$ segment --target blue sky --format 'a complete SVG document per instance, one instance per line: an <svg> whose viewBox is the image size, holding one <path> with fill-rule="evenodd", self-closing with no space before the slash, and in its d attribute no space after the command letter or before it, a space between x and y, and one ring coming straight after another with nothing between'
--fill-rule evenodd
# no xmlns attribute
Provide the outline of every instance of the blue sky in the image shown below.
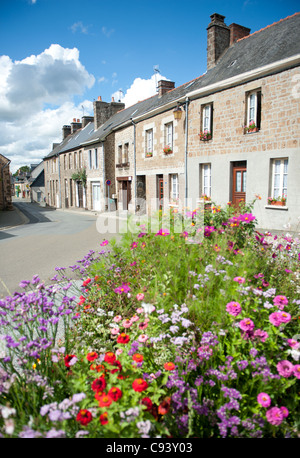
<svg viewBox="0 0 300 458"><path fill-rule="evenodd" d="M12 172L22 165L39 162L50 150L53 142L61 141L61 127L84 114L92 114L92 101L100 95L105 102L121 97L127 106L155 94L155 76L172 80L178 86L206 72L206 28L210 21L210 15L216 12L225 16L225 23L229 25L234 22L250 28L252 33L300 10L299 1L291 0L260 1L256 0L207 2L192 0L179 1L153 0L134 1L70 0L0 0L0 122L1 126L0 152L10 159Z"/></svg>

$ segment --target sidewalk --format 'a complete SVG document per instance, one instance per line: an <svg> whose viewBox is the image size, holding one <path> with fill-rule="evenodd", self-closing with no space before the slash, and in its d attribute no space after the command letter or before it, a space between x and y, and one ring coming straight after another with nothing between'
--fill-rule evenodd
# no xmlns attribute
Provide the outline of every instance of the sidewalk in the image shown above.
<svg viewBox="0 0 300 458"><path fill-rule="evenodd" d="M15 227L20 225L25 224L29 221L27 217L17 208L13 205L13 210L7 211L0 211L0 230L4 230Z"/></svg>

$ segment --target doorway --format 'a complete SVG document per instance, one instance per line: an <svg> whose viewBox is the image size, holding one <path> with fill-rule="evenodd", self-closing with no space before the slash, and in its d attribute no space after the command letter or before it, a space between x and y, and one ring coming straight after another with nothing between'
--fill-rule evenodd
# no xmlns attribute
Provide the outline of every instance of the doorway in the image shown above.
<svg viewBox="0 0 300 458"><path fill-rule="evenodd" d="M92 192L93 206L93 210L98 211L100 211L100 184L96 183L95 185L93 182L92 187Z"/></svg>
<svg viewBox="0 0 300 458"><path fill-rule="evenodd" d="M236 162L232 163L232 204L236 207L238 207L240 203L246 201L246 190L247 168L247 164L245 160L240 162Z"/></svg>
<svg viewBox="0 0 300 458"><path fill-rule="evenodd" d="M159 210L162 210L163 206L164 191L163 180L163 175L157 175L157 190L158 202L158 206Z"/></svg>

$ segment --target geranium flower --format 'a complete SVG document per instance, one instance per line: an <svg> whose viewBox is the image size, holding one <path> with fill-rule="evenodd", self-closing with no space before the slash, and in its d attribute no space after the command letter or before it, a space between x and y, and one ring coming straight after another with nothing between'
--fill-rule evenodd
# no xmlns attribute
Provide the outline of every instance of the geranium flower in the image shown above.
<svg viewBox="0 0 300 458"><path fill-rule="evenodd" d="M76 421L77 421L83 425L85 426L86 425L91 422L93 418L91 412L86 409L81 409L78 413L76 417Z"/></svg>
<svg viewBox="0 0 300 458"><path fill-rule="evenodd" d="M134 361L139 363L143 361L144 358L143 355L137 353L133 355L132 358Z"/></svg>
<svg viewBox="0 0 300 458"><path fill-rule="evenodd" d="M279 362L276 367L277 367L278 373L282 376L286 378L291 377L289 376L293 375L294 369L294 365L287 360L283 360Z"/></svg>
<svg viewBox="0 0 300 458"><path fill-rule="evenodd" d="M103 412L105 413L101 414L99 420L102 425L104 425L108 423L108 414L107 412Z"/></svg>
<svg viewBox="0 0 300 458"><path fill-rule="evenodd" d="M103 376L100 377L96 379L92 382L91 387L94 392L101 392L105 389L106 385L106 382Z"/></svg>
<svg viewBox="0 0 300 458"><path fill-rule="evenodd" d="M141 392L147 389L148 388L148 384L144 379L140 378L137 379L136 378L132 384L132 388L137 392Z"/></svg>
<svg viewBox="0 0 300 458"><path fill-rule="evenodd" d="M91 279L89 278L85 280L82 285L83 286L85 287L86 286L91 282Z"/></svg>
<svg viewBox="0 0 300 458"><path fill-rule="evenodd" d="M269 395L266 393L262 392L257 396L257 400L260 405L262 405L262 407L269 407L271 404L271 399Z"/></svg>
<svg viewBox="0 0 300 458"><path fill-rule="evenodd" d="M117 343L125 344L129 342L130 338L129 335L125 334L126 333L122 333L118 336L117 341Z"/></svg>
<svg viewBox="0 0 300 458"><path fill-rule="evenodd" d="M175 364L172 362L168 362L164 364L165 371L166 370L171 371L175 369Z"/></svg>
<svg viewBox="0 0 300 458"><path fill-rule="evenodd" d="M98 354L94 351L89 353L88 353L86 357L88 361L93 361L98 358Z"/></svg>
<svg viewBox="0 0 300 458"><path fill-rule="evenodd" d="M117 387L112 387L108 392L108 396L109 396L114 400L112 401L116 401L121 398L123 394L121 390Z"/></svg>
<svg viewBox="0 0 300 458"><path fill-rule="evenodd" d="M110 364L114 363L116 361L116 357L114 353L112 352L106 352L104 359L104 361Z"/></svg>
<svg viewBox="0 0 300 458"><path fill-rule="evenodd" d="M99 406L102 407L108 407L112 404L113 400L111 397L104 393L99 398Z"/></svg>

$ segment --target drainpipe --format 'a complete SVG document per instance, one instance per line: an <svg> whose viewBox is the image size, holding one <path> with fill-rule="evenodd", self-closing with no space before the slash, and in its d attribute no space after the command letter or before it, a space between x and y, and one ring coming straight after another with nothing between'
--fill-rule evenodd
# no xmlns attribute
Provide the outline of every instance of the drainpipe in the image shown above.
<svg viewBox="0 0 300 458"><path fill-rule="evenodd" d="M188 190L188 173L187 168L188 148L188 108L189 100L187 96L185 104L185 111L186 115L185 120L185 194L186 204L187 206Z"/></svg>
<svg viewBox="0 0 300 458"><path fill-rule="evenodd" d="M2 167L1 172L2 184L3 198L3 202L4 206L3 209L7 208L6 207L5 202L6 201L5 197L4 180L4 169L9 166L9 165L11 162L11 160L7 160L9 161Z"/></svg>
<svg viewBox="0 0 300 458"><path fill-rule="evenodd" d="M136 124L131 117L131 121L134 127L134 213L136 213L136 205L137 191L136 168Z"/></svg>

